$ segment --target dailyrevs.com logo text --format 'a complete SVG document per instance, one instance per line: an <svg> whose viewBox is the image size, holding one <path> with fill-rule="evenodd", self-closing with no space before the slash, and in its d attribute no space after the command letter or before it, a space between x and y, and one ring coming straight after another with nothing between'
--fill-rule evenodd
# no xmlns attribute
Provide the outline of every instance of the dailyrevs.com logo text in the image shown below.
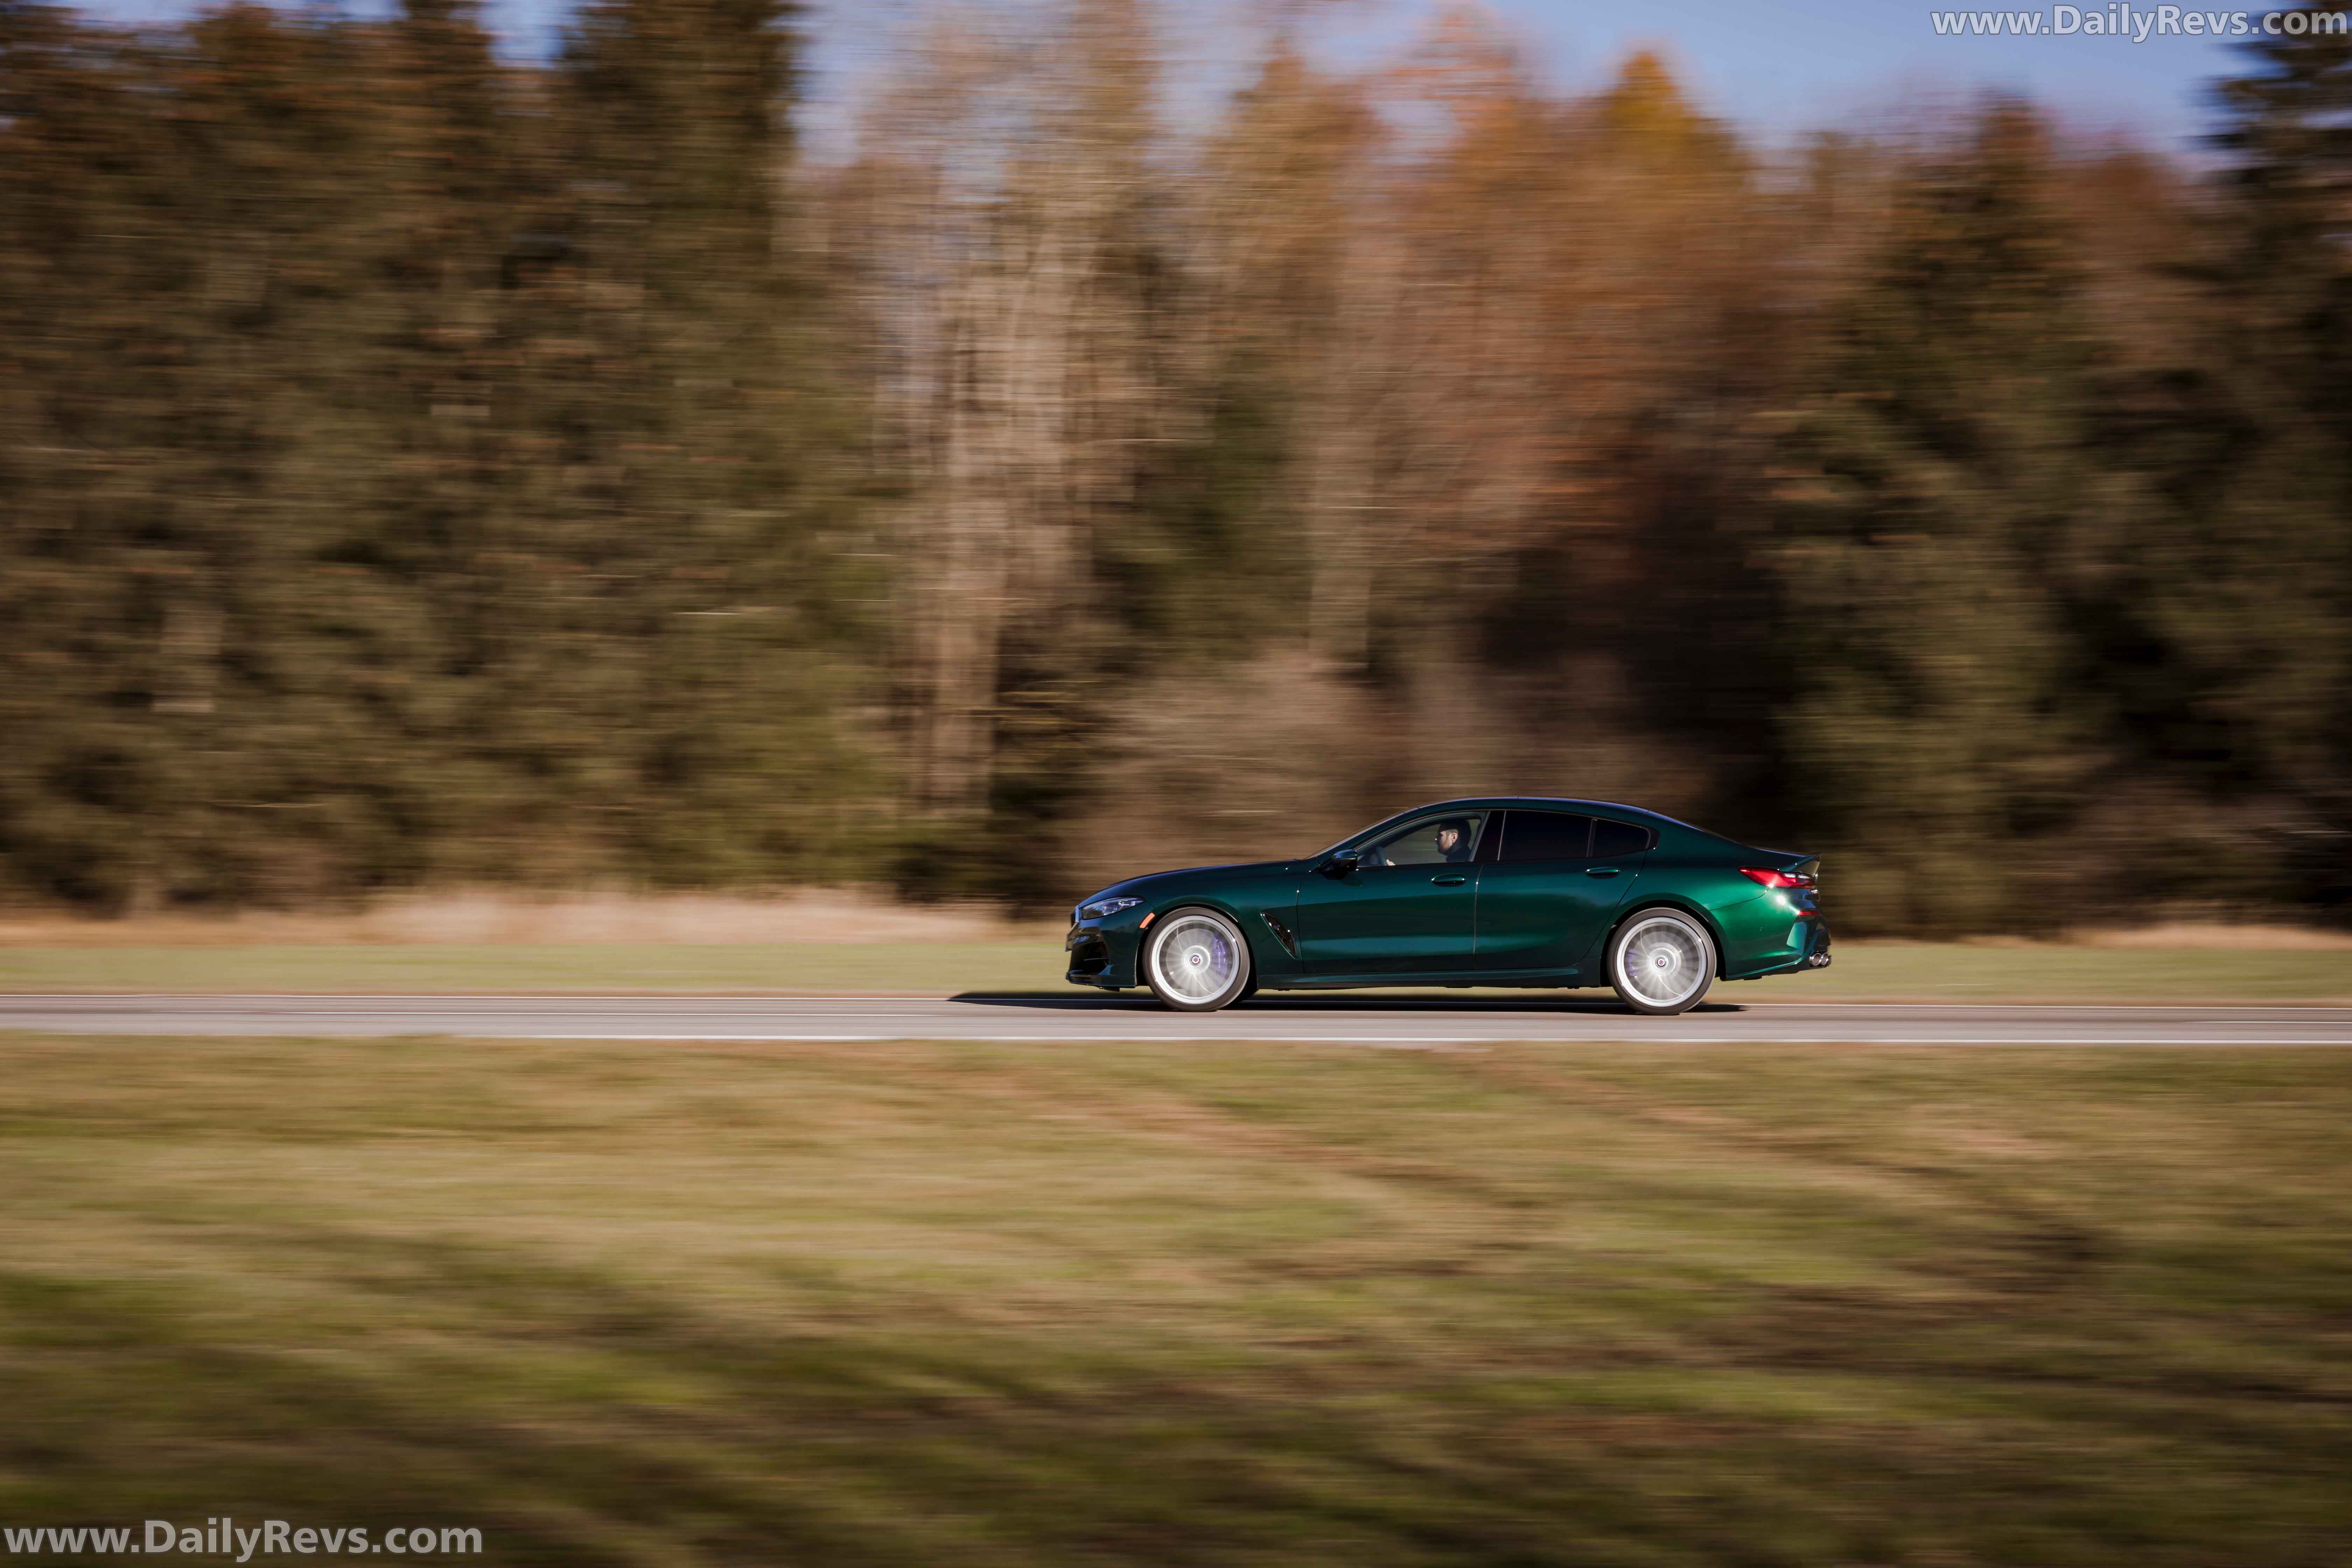
<svg viewBox="0 0 2352 1568"><path fill-rule="evenodd" d="M127 1527L0 1527L0 1538L9 1553L67 1555L182 1554L227 1557L242 1564L259 1555L376 1554L408 1555L478 1554L482 1550L482 1532L476 1527L396 1526L372 1533L368 1527L298 1527L286 1521L267 1520L248 1530L226 1518L206 1519L200 1527L149 1519L139 1531Z"/></svg>
<svg viewBox="0 0 2352 1568"><path fill-rule="evenodd" d="M2352 12L2307 10L2257 12L2194 9L2178 5L2138 6L2122 1L2107 6L2060 5L2042 10L1978 11L1930 11L1929 19L1937 37L2025 37L2114 38L2139 44L2154 37L2286 37L2352 34Z"/></svg>

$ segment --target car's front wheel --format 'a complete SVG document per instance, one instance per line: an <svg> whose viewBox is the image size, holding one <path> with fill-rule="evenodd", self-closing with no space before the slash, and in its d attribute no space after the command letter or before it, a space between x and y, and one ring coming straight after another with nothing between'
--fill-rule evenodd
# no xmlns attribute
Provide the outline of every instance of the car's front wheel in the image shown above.
<svg viewBox="0 0 2352 1568"><path fill-rule="evenodd" d="M1608 976L1619 997L1636 1012L1658 1016L1677 1015L1697 1005L1711 985L1717 967L1713 940L1695 918L1675 910L1659 907L1639 910L1618 928L1608 947Z"/></svg>
<svg viewBox="0 0 2352 1568"><path fill-rule="evenodd" d="M1141 967L1147 984L1162 1004L1178 1011L1214 1011L1245 995L1251 975L1250 953L1239 930L1225 917L1210 909L1192 908L1175 910L1159 920L1147 934Z"/></svg>

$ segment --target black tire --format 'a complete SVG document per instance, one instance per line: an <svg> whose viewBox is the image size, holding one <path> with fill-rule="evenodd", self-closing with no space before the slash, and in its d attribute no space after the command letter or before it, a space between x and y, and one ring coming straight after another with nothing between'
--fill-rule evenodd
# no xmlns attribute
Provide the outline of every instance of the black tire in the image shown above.
<svg viewBox="0 0 2352 1568"><path fill-rule="evenodd" d="M1248 946L1237 926L1224 915L1205 907L1186 907L1162 915L1147 932L1138 964L1141 978L1163 1005L1180 1012L1213 1012L1241 999L1252 987L1254 976Z"/></svg>
<svg viewBox="0 0 2352 1568"><path fill-rule="evenodd" d="M1700 921L1680 910L1666 906L1652 906L1634 911L1612 934L1606 951L1606 973L1617 995L1633 1010L1648 1016L1675 1016L1697 1005L1710 988L1718 969L1718 956L1713 938Z"/></svg>

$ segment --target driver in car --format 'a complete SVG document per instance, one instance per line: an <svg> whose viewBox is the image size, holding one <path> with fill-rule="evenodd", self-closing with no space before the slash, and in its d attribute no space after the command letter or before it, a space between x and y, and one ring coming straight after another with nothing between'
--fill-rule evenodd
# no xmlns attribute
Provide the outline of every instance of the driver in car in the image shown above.
<svg viewBox="0 0 2352 1568"><path fill-rule="evenodd" d="M1360 864L1366 868L1430 863L1423 852L1415 852L1423 842L1435 850L1437 860L1448 863L1467 862L1474 850L1472 824L1467 818L1444 819L1427 831L1428 837L1423 840L1418 831L1392 843L1402 854L1401 858L1385 853L1378 847L1364 853Z"/></svg>

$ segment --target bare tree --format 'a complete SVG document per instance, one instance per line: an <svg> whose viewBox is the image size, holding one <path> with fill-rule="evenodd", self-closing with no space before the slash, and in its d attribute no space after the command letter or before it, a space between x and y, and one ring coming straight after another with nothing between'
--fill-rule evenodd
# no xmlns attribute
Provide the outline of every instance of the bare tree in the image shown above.
<svg viewBox="0 0 2352 1568"><path fill-rule="evenodd" d="M868 262L862 281L882 424L881 458L904 476L893 535L904 569L911 761L923 804L935 810L971 809L987 796L993 719L1006 638L1084 617L1091 538L1129 500L1139 449L1168 417L1145 279L1153 244L1149 222L1156 179L1147 159L1157 65L1147 18L1130 0L1086 0L1037 32L1015 31L1001 12L939 21L908 53L903 75L880 94L863 129L867 149L846 182Z"/></svg>

